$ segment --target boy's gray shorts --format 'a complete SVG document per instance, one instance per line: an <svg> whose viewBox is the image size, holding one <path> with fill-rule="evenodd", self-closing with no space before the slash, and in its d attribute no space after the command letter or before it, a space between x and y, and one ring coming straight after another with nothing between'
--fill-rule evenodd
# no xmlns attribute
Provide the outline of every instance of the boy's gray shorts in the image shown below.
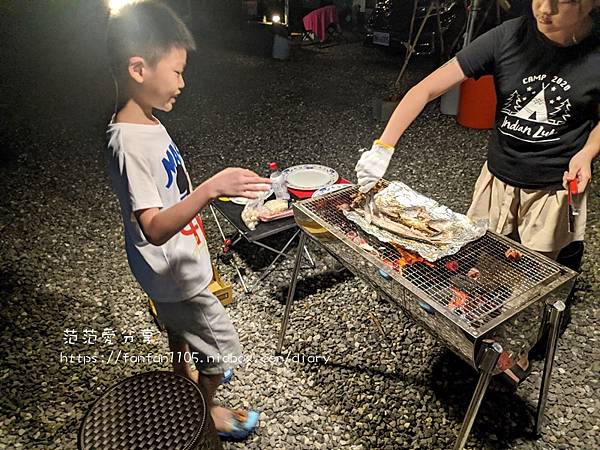
<svg viewBox="0 0 600 450"><path fill-rule="evenodd" d="M241 363L241 349L238 335L227 313L221 303L207 288L195 297L184 301L176 302L155 302L159 319L164 324L172 338L180 338L187 342L190 348L190 354L185 356L185 361L189 362L193 361L200 372L209 375L217 375L237 366ZM178 357L174 353L174 358Z"/></svg>

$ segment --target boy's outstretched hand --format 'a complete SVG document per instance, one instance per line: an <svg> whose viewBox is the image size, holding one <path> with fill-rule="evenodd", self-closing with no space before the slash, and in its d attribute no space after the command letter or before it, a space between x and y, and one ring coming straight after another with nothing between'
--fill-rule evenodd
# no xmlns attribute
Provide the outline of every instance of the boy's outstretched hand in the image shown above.
<svg viewBox="0 0 600 450"><path fill-rule="evenodd" d="M244 197L252 199L258 198L262 194L270 189L271 179L261 177L253 171L242 168L235 168L231 167L223 170L212 177L206 182L209 192L210 198L216 198L221 196L236 197Z"/></svg>

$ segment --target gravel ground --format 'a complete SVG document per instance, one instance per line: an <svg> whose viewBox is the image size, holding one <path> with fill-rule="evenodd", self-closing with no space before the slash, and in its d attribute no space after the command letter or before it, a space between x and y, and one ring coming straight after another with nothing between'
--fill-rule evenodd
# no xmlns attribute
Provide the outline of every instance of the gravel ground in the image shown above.
<svg viewBox="0 0 600 450"><path fill-rule="evenodd" d="M84 2L67 17L59 14L52 26L38 26L39 16L11 12L12 27L2 27L2 145L0 223L2 233L0 271L2 357L0 363L0 449L75 449L77 426L87 407L102 391L127 376L144 371L169 368L167 363L69 361L65 355L105 357L113 349L134 355L167 354L167 340L155 332L150 343L142 340L142 330L155 330L146 310L144 295L130 274L124 254L121 219L105 173L103 130L110 112L112 91L101 54L99 22L80 19L94 9ZM284 263L256 293L245 296L230 264L219 264L223 277L234 282L236 303L228 308L249 359L218 397L232 406L252 406L263 412L260 428L247 442L224 446L228 449L446 449L452 446L475 384L477 374L392 306L378 299L365 284L344 271L338 272L332 259L313 247L318 267L303 271L286 341L286 363L273 358L291 262ZM229 164L265 172L266 163L275 159L283 166L311 162L325 163L351 179L358 149L369 144L383 128L370 115L370 101L387 93L402 60L355 43L324 49L295 49L287 63L234 49L234 40L217 47L213 36L188 60L187 87L173 114L160 116L183 152L195 184ZM487 393L467 446L470 449L591 449L600 447L600 349L598 345L600 312L595 300L600 292L600 253L599 188L596 182L590 192L588 243L573 320L560 341L543 437L532 437L532 417L540 381L541 363L516 394ZM387 174L459 211L464 211L485 153L486 132L463 129L431 104L406 134ZM240 244L234 256L252 282L270 256ZM118 343L83 343L85 330L100 330L114 328ZM213 256L220 254L220 240L214 221L204 214ZM431 61L415 60L405 84L410 85L431 67ZM78 341L71 345L64 343L67 328L78 332ZM25 38L37 44L26 50L20 47ZM134 335L134 343L123 343L123 335ZM373 324L380 321L384 334Z"/></svg>

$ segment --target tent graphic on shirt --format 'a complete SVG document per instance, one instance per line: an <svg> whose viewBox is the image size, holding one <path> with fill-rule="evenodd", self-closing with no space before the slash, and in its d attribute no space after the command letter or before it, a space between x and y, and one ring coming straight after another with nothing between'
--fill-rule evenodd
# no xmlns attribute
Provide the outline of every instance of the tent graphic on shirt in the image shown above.
<svg viewBox="0 0 600 450"><path fill-rule="evenodd" d="M519 111L514 116L524 119L532 120L538 122L548 123L548 118L546 102L545 95L545 86L539 93L538 93Z"/></svg>
<svg viewBox="0 0 600 450"><path fill-rule="evenodd" d="M571 105L569 99L563 99L560 95L554 96L555 87L552 87L548 93L549 84L542 84L542 89L538 92L529 92L522 94L516 90L507 98L501 111L507 115L534 122L552 125L561 125L565 123L566 119L570 117L570 109ZM535 95L523 105L524 102L528 99L527 95ZM552 110L549 112L548 105L552 106Z"/></svg>

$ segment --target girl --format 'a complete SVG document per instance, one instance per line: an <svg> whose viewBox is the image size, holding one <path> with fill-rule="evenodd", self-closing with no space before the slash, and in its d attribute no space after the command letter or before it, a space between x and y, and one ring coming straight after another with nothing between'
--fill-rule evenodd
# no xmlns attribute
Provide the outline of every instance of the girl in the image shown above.
<svg viewBox="0 0 600 450"><path fill-rule="evenodd" d="M593 16L600 4L600 0L533 0L527 16L510 20L482 35L409 91L394 112L383 133L370 150L363 153L355 168L361 191L368 191L385 173L397 143L406 129L420 113L426 104L465 80L489 74L494 76L497 100L494 130L489 141L487 160L475 185L472 203L467 214L470 218L488 218L491 230L510 236L529 248L556 259L560 252L569 253L570 261L560 261L577 270L582 257L586 217L587 188L592 176L592 162L600 152L600 127L598 123L600 99L600 28ZM567 182L576 180L581 210L570 231L568 223ZM504 379L516 386L530 373L529 363L526 355L519 363L504 373Z"/></svg>

